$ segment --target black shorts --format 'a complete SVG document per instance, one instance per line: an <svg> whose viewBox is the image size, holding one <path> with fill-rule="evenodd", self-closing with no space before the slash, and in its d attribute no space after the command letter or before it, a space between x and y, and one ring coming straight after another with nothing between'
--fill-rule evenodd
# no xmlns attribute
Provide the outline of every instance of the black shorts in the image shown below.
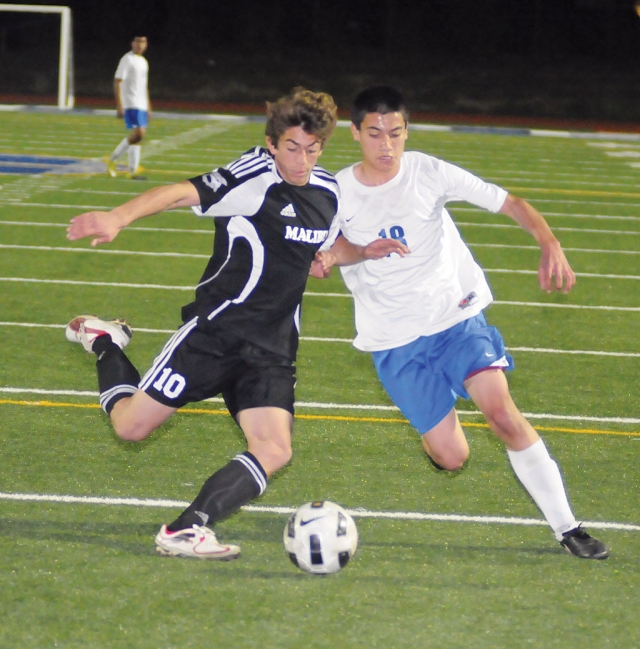
<svg viewBox="0 0 640 649"><path fill-rule="evenodd" d="M179 408L187 404L204 400L221 394L232 416L245 409L259 407L278 407L294 413L295 368L289 358L269 351L241 338L224 332L209 333L199 329L196 317L181 327L169 340L139 384L140 388L156 401L170 407Z"/></svg>

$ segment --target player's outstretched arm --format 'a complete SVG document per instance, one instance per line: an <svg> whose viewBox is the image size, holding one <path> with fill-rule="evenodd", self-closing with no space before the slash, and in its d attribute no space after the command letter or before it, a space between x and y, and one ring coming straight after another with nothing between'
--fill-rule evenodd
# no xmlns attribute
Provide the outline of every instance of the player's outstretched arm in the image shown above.
<svg viewBox="0 0 640 649"><path fill-rule="evenodd" d="M566 293L572 289L576 281L575 275L560 245L543 216L524 199L508 194L504 204L500 211L509 216L534 237L541 249L541 254L538 271L538 278L541 289L551 293L554 289Z"/></svg>
<svg viewBox="0 0 640 649"><path fill-rule="evenodd" d="M72 241L87 237L92 237L91 246L112 242L119 232L135 220L166 210L178 207L199 205L200 201L198 193L194 185L188 181L183 181L179 183L154 188L146 192L109 212L90 212L82 214L71 219L71 224L67 229L67 238Z"/></svg>
<svg viewBox="0 0 640 649"><path fill-rule="evenodd" d="M393 253L403 257L411 251L406 245L395 239L378 239L365 246L359 246L349 241L341 234L329 250L317 252L310 270L310 275L320 279L329 277L331 267L335 265L339 266L352 265L364 261L382 259Z"/></svg>

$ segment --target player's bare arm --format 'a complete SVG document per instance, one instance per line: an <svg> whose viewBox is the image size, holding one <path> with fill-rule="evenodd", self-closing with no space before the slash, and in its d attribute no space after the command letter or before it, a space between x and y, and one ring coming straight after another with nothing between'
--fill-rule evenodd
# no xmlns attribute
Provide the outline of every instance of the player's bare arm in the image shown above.
<svg viewBox="0 0 640 649"><path fill-rule="evenodd" d="M113 83L113 87L116 104L116 116L119 118L123 118L124 112L121 97L121 87L122 79L115 78Z"/></svg>
<svg viewBox="0 0 640 649"><path fill-rule="evenodd" d="M121 230L136 220L173 208L198 205L200 201L198 193L194 185L187 180L182 182L154 188L118 207L108 212L87 212L71 219L71 224L67 229L67 238L72 241L87 237L94 237L90 245L94 247L100 244L112 242Z"/></svg>
<svg viewBox="0 0 640 649"><path fill-rule="evenodd" d="M565 255L559 242L554 235L543 216L531 205L524 199L508 194L504 204L500 211L510 217L534 237L541 249L541 254L538 271L538 278L541 289L551 293L554 289L566 293L572 289L576 281L576 277Z"/></svg>
<svg viewBox="0 0 640 649"><path fill-rule="evenodd" d="M329 277L331 267L335 265L339 266L352 265L364 261L382 259L393 253L397 254L402 257L410 252L409 248L398 240L382 238L375 240L366 246L359 246L348 241L344 236L340 235L329 250L317 252L309 274L320 279Z"/></svg>

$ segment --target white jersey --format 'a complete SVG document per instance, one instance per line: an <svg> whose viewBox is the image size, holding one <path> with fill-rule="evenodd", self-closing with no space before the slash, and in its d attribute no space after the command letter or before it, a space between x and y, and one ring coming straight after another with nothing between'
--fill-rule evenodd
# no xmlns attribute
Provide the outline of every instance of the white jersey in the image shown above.
<svg viewBox="0 0 640 649"><path fill-rule="evenodd" d="M120 90L123 109L135 109L149 111L148 90L148 74L149 66L146 58L141 55L137 55L130 51L121 58L115 74L115 79L121 79Z"/></svg>
<svg viewBox="0 0 640 649"><path fill-rule="evenodd" d="M357 336L353 345L364 351L380 351L405 345L420 337L435 334L478 314L493 298L483 272L473 258L444 206L447 202L463 200L493 212L500 211L507 196L506 191L456 166L419 152L406 152L402 155L400 170L394 178L381 186L365 186L355 179L353 166L340 171L336 176L341 190L341 207L336 219L345 237L355 245L366 245L378 238L392 238L404 241L412 252L403 258L395 254L381 260L372 260L340 268L346 284L354 297Z"/></svg>

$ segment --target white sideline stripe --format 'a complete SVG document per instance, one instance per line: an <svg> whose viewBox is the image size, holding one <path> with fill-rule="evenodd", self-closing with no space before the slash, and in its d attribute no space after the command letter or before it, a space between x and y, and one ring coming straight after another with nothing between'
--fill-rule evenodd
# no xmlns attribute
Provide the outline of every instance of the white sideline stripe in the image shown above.
<svg viewBox="0 0 640 649"><path fill-rule="evenodd" d="M18 282L69 285L81 285L101 287L112 287L169 290L193 291L196 287L180 286L171 286L148 284L118 283L94 282L75 280L53 280L29 278L14 278L0 277L0 282ZM635 312L640 312L640 307L624 307L601 305L581 305L550 303L509 301L495 300L490 304L529 307L572 309ZM311 297L328 297L347 298L351 299L352 295L345 293L317 292L305 291L304 295Z"/></svg>
<svg viewBox="0 0 640 649"><path fill-rule="evenodd" d="M549 413L530 413L524 412L523 414L526 418L533 419L592 422L614 424L640 424L640 419L636 418L586 416L572 415L560 415ZM364 404L346 404L315 402L295 402L295 407L300 408L375 411L385 411L400 412L396 406ZM15 394L27 394L65 396L80 396L99 397L99 393L94 391L59 390L7 387L0 387L0 393ZM458 415L462 417L473 417L482 416L482 412L469 410L457 410ZM222 398L214 397L203 401L215 403L223 403Z"/></svg>
<svg viewBox="0 0 640 649"><path fill-rule="evenodd" d="M626 352L615 352L591 350L568 350L549 348L540 348L521 346L519 347L506 347L506 351L517 352L548 353L555 354L582 355L604 356L630 358L640 357L640 353ZM14 327L63 329L67 326L63 324L47 324L16 322L4 322L0 321L0 326ZM354 341L350 338L341 338L327 337L299 336L300 341L330 343L343 343L350 344ZM176 329L160 329L136 327L134 332L157 334L166 334L171 335L175 333Z"/></svg>
<svg viewBox="0 0 640 649"><path fill-rule="evenodd" d="M433 514L417 512L398 512L372 511L362 508L346 509L352 516L360 518L468 523L517 525L526 526L548 526L547 522L541 519L478 515L442 514ZM113 506L129 506L159 508L186 508L190 503L185 501L165 499L129 498L78 496L48 494L6 493L0 492L0 500L28 502L50 502L68 504L85 504ZM640 531L640 525L624 523L584 521L583 525L595 529L603 529L627 531ZM246 512L290 515L296 511L296 507L286 506L264 506L248 505L241 508Z"/></svg>

